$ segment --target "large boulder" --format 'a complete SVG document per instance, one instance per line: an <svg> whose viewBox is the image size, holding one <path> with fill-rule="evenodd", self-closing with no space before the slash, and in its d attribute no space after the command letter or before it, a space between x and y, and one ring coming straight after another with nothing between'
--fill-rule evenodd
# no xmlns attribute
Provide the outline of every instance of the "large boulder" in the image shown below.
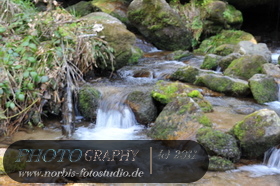
<svg viewBox="0 0 280 186"><path fill-rule="evenodd" d="M236 10L233 6L226 3L222 1L208 1L210 2L203 5L204 9L206 12L206 17L204 23L204 28L205 32L215 33L219 33L222 29L228 28L226 29L233 28L239 28L241 25L243 21L242 13L238 10Z"/></svg>
<svg viewBox="0 0 280 186"><path fill-rule="evenodd" d="M236 163L239 159L241 154L236 140L232 135L221 132L221 131L210 128L202 128L198 130L196 137L198 142L205 147L209 155L216 155L221 156L225 158L230 159Z"/></svg>
<svg viewBox="0 0 280 186"><path fill-rule="evenodd" d="M252 41L253 43L257 43L254 37L254 36L249 33L239 30L223 30L222 32L203 41L199 47L199 48L195 50L195 53L200 54L215 53L213 52L217 49L216 48L224 44L231 44L235 45L242 41L246 40L247 41Z"/></svg>
<svg viewBox="0 0 280 186"><path fill-rule="evenodd" d="M227 95L238 96L245 96L249 94L250 92L249 86L247 81L246 81L239 79L232 78L230 77L217 74L200 74L197 78L195 82L196 85L205 86L211 90L227 94Z"/></svg>
<svg viewBox="0 0 280 186"><path fill-rule="evenodd" d="M88 86L81 88L78 95L78 108L84 118L91 121L95 120L97 115L97 111L101 94L98 90L92 87Z"/></svg>
<svg viewBox="0 0 280 186"><path fill-rule="evenodd" d="M274 146L279 145L280 137L280 119L275 111L266 109L262 109L255 112L247 116L243 120L239 122L233 127L232 131L235 136L238 140L240 144L242 152L242 156L249 158L259 158L263 157L265 151Z"/></svg>
<svg viewBox="0 0 280 186"><path fill-rule="evenodd" d="M91 5L91 2L85 1L81 1L73 5L67 7L66 10L71 13L74 14L76 15L74 16L84 16L93 12L101 11L100 10L100 9Z"/></svg>
<svg viewBox="0 0 280 186"><path fill-rule="evenodd" d="M180 50L189 49L191 46L191 40L192 36L190 32L186 29L185 24L178 14L173 10L165 0L152 0L154 1L146 0L135 0L128 6L128 17L130 21L139 31L145 38L149 40L157 47L161 49L168 50Z"/></svg>
<svg viewBox="0 0 280 186"><path fill-rule="evenodd" d="M180 97L173 99L173 101L168 103L157 118L154 124L148 133L148 136L154 139L169 140L195 139L195 135L198 129L205 125L209 125L211 122L203 113L199 106L192 98L186 97Z"/></svg>
<svg viewBox="0 0 280 186"><path fill-rule="evenodd" d="M95 12L82 17L83 20L85 20L93 25L96 24L101 24L104 28L100 33L99 31L98 35L106 37L104 38L114 50L115 60L115 69L118 69L126 65L133 64L131 63L136 63L141 56L142 56L142 52L138 47L134 46L134 45L136 41L136 36L131 32L126 29L126 27L121 21L114 17L106 13L100 12ZM111 66L109 65L106 67L102 67L105 68L109 68L110 70Z"/></svg>
<svg viewBox="0 0 280 186"><path fill-rule="evenodd" d="M264 57L264 58L267 62L271 62L271 51L270 51L265 43L260 43L256 44L250 41L240 41L236 46L235 52L239 53L243 55L260 55Z"/></svg>
<svg viewBox="0 0 280 186"><path fill-rule="evenodd" d="M93 7L97 7L101 9L104 12L111 15L112 16L117 18L124 23L124 24L129 25L130 23L128 19L127 12L127 10L129 3L128 1L120 0L95 0L90 2L91 3Z"/></svg>
<svg viewBox="0 0 280 186"><path fill-rule="evenodd" d="M263 74L256 74L251 78L249 80L249 85L254 98L257 102L262 104L262 103L274 101L278 100L278 86L273 77Z"/></svg>
<svg viewBox="0 0 280 186"><path fill-rule="evenodd" d="M225 75L229 76L238 77L242 79L248 80L249 79L255 74L262 73L262 68L263 64L267 63L266 59L263 56L259 55L246 55L232 61L232 62L224 72Z"/></svg>
<svg viewBox="0 0 280 186"><path fill-rule="evenodd" d="M156 121L155 120L157 116L157 109L154 103L149 91L134 91L130 93L129 93L126 99L125 103L128 104L134 113L137 121L141 124L148 124L154 121Z"/></svg>

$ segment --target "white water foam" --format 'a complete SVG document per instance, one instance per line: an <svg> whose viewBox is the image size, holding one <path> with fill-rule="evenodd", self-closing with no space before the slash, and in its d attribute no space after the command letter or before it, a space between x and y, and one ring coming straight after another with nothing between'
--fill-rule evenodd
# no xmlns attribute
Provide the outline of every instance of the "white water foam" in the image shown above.
<svg viewBox="0 0 280 186"><path fill-rule="evenodd" d="M274 147L265 152L263 165L252 165L239 167L237 170L236 170L232 172L244 171L249 172L252 174L249 176L254 177L258 177L268 175L276 175L280 174L280 150Z"/></svg>

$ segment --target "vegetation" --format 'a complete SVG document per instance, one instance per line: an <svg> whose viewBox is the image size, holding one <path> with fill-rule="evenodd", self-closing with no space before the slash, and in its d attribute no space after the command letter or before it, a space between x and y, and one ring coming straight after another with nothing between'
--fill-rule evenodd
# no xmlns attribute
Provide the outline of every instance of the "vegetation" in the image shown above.
<svg viewBox="0 0 280 186"><path fill-rule="evenodd" d="M96 36L96 32L100 31L101 25L96 25L92 26L81 20L75 18L66 11L56 8L56 10L37 13L31 3L17 0L5 0L0 6L0 23L0 70L1 74L0 81L0 121L2 132L7 135L14 133L19 126L27 123L34 125L42 126L40 117L44 109L42 108L47 108L50 112L58 114L63 100L63 93L66 88L76 91L72 88L82 79L83 74L92 69L101 66L111 66L112 71L114 68L114 60L113 51L104 40Z"/></svg>

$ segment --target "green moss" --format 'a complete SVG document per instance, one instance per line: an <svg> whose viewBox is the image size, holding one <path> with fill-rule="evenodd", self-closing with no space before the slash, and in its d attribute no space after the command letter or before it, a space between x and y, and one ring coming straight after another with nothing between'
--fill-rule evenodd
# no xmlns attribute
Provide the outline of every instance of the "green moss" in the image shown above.
<svg viewBox="0 0 280 186"><path fill-rule="evenodd" d="M78 105L82 115L87 119L90 120L92 120L96 118L96 112L98 104L98 102L101 96L101 94L99 91L92 87L84 87L80 90L79 95L79 103Z"/></svg>
<svg viewBox="0 0 280 186"><path fill-rule="evenodd" d="M180 94L183 90L189 88L189 86L181 84L177 82L172 83L168 83L163 81L158 81L155 86L154 90L152 90L151 94L154 99L164 104L165 104L169 103L172 99L179 95L181 96L185 95L182 93Z"/></svg>
<svg viewBox="0 0 280 186"><path fill-rule="evenodd" d="M194 83L196 79L196 77L199 73L199 70L198 69L191 66L186 66L188 67L183 67L178 69L176 72L171 75L171 79L178 80L189 83Z"/></svg>
<svg viewBox="0 0 280 186"><path fill-rule="evenodd" d="M199 118L197 118L199 123L207 127L212 127L212 123L210 119L205 115L200 116Z"/></svg>
<svg viewBox="0 0 280 186"><path fill-rule="evenodd" d="M203 41L200 46L196 51L195 49L195 53L198 54L214 53L215 49L221 45L226 44L237 44L241 41L246 40L248 41L255 40L253 36L253 35L250 34L243 31L231 30L223 30L221 33L211 37Z"/></svg>
<svg viewBox="0 0 280 186"><path fill-rule="evenodd" d="M18 152L17 151L13 151L9 150L9 155L6 155L5 158L5 168L7 169L4 169L4 158L2 157L0 157L0 175L3 174L10 173L21 170L25 169L26 165L25 161L17 163L15 163L16 160L18 156Z"/></svg>
<svg viewBox="0 0 280 186"><path fill-rule="evenodd" d="M221 157L215 156L211 156L213 157L210 157L209 161L209 165L208 170L213 171L223 171L230 170L234 169L234 165L231 161Z"/></svg>
<svg viewBox="0 0 280 186"><path fill-rule="evenodd" d="M203 98L203 96L198 90L194 90L190 92L187 94L187 95L192 98L196 97L201 98Z"/></svg>

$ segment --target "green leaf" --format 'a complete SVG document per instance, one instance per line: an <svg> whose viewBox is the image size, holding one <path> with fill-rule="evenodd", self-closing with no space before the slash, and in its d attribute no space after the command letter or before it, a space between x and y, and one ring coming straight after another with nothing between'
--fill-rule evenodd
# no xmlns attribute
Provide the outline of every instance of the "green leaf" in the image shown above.
<svg viewBox="0 0 280 186"><path fill-rule="evenodd" d="M32 43L28 45L30 48L36 50L37 48L37 46L33 43Z"/></svg>
<svg viewBox="0 0 280 186"><path fill-rule="evenodd" d="M29 57L26 59L32 63L36 62L37 61L36 58L32 57Z"/></svg>
<svg viewBox="0 0 280 186"><path fill-rule="evenodd" d="M28 83L27 86L28 90L34 90L34 84L32 83Z"/></svg>
<svg viewBox="0 0 280 186"><path fill-rule="evenodd" d="M6 30L6 28L2 26L0 26L0 33L4 33Z"/></svg>
<svg viewBox="0 0 280 186"><path fill-rule="evenodd" d="M17 95L17 99L20 101L24 101L25 97L26 96L22 93L21 93Z"/></svg>
<svg viewBox="0 0 280 186"><path fill-rule="evenodd" d="M19 69L22 68L22 65L17 65L13 68L15 69Z"/></svg>
<svg viewBox="0 0 280 186"><path fill-rule="evenodd" d="M49 80L48 76L42 76L40 82L43 83L47 82Z"/></svg>
<svg viewBox="0 0 280 186"><path fill-rule="evenodd" d="M34 80L38 75L38 73L33 71L31 72L30 73L31 76Z"/></svg>
<svg viewBox="0 0 280 186"><path fill-rule="evenodd" d="M1 96L4 92L2 88L0 88L0 94Z"/></svg>
<svg viewBox="0 0 280 186"><path fill-rule="evenodd" d="M26 70L23 74L23 77L26 78L29 76L29 72L27 71Z"/></svg>
<svg viewBox="0 0 280 186"><path fill-rule="evenodd" d="M29 45L29 41L25 41L20 45L23 46L24 46L24 47Z"/></svg>
<svg viewBox="0 0 280 186"><path fill-rule="evenodd" d="M9 108L14 109L15 108L15 104L12 102L10 102Z"/></svg>

